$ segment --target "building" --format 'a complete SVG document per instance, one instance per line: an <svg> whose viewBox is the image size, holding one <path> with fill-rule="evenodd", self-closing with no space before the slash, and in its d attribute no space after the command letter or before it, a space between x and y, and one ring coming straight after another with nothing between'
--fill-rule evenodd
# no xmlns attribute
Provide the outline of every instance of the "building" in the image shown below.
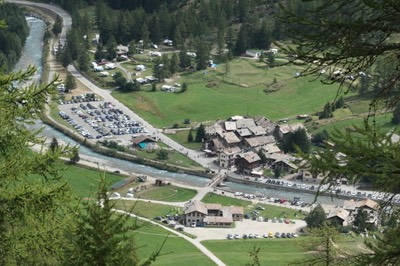
<svg viewBox="0 0 400 266"><path fill-rule="evenodd" d="M183 217L183 221L187 227L194 223L198 226L204 226L231 227L234 221L239 221L243 220L243 207L239 207L233 206L229 207L223 206L220 204L206 204L199 201L189 201L184 207Z"/></svg>
<svg viewBox="0 0 400 266"><path fill-rule="evenodd" d="M358 213L362 211L363 212L367 213L367 217L366 222L370 224L379 225L380 221L379 220L379 215L380 205L376 202L370 199L365 199L360 201L356 201L352 199L353 200L348 200L344 201L343 205L343 209L344 209L350 212L353 217L355 218Z"/></svg>
<svg viewBox="0 0 400 266"><path fill-rule="evenodd" d="M239 172L243 173L247 175L251 175L251 173L254 169L259 167L260 160L261 160L257 153L251 151L245 153L239 154L237 159L236 160L236 166Z"/></svg>
<svg viewBox="0 0 400 266"><path fill-rule="evenodd" d="M132 142L135 147L142 149L155 149L159 146L157 146L157 142L155 139L145 135L141 135L137 137L132 139Z"/></svg>

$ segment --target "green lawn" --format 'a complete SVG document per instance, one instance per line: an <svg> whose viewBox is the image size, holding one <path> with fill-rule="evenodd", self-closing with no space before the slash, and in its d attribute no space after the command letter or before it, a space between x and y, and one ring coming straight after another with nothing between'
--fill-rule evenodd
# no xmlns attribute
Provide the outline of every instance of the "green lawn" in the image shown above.
<svg viewBox="0 0 400 266"><path fill-rule="evenodd" d="M249 254L256 248L260 248L260 251L258 255L261 265L287 265L291 262L301 259L305 257L304 253L301 247L301 242L304 241L302 237L297 239L251 239L229 240L224 240L202 241L202 244L210 250L227 265L232 266L240 266L252 263L253 262Z"/></svg>
<svg viewBox="0 0 400 266"><path fill-rule="evenodd" d="M241 206L245 207L251 205L252 203L251 201L245 200L229 197L218 195L214 193L207 193L203 198L201 201L205 203L218 203L224 206Z"/></svg>
<svg viewBox="0 0 400 266"><path fill-rule="evenodd" d="M104 173L103 171L99 170L90 169L82 167L75 165L67 165L67 169L60 172L64 179L68 180L71 187L73 193L79 196L86 197L95 197L98 186L98 182ZM121 180L126 177L111 173L106 173L106 182L110 184L110 186Z"/></svg>
<svg viewBox="0 0 400 266"><path fill-rule="evenodd" d="M189 130L179 130L181 131L177 131L176 134L167 134L168 137L186 147L187 148L195 150L200 150L202 146L202 143L196 142L189 142L187 141L189 132ZM196 135L196 130L193 130L192 133L194 139ZM187 126L189 125L184 125Z"/></svg>
<svg viewBox="0 0 400 266"><path fill-rule="evenodd" d="M163 201L172 202L183 202L188 201L194 197L197 193L197 191L191 189L183 188L171 185L166 186L155 186L147 187L147 189L135 193L135 197L143 199L147 199Z"/></svg>
<svg viewBox="0 0 400 266"><path fill-rule="evenodd" d="M193 169L201 170L202 168L198 163L192 160L179 152L178 152L174 150L170 150L168 159L164 160L165 163L169 163L170 164ZM151 152L150 152L143 150L136 150L135 153L137 155L141 158L145 158L150 159L157 160L161 162L162 161L157 158L157 151Z"/></svg>
<svg viewBox="0 0 400 266"><path fill-rule="evenodd" d="M310 82L313 77L294 78L293 74L299 70L299 66L286 66L267 69L265 64L250 60L234 59L230 64L230 75L224 75L224 65L219 65L216 71L211 70L182 74L179 83L187 82L188 90L184 93L178 94L159 91L155 92L144 91L128 93L123 93L115 90L112 95L152 124L159 127L170 126L177 123L181 123L187 118L191 119L194 123L219 119L225 119L233 115L263 115L271 119L275 119L314 112L322 109L325 103L334 99L337 91L337 85L323 85L319 82ZM267 94L262 91L272 85L274 78L278 82L274 86L281 88L276 92Z"/></svg>
<svg viewBox="0 0 400 266"><path fill-rule="evenodd" d="M165 239L166 241L161 251L161 254L152 265L174 266L181 265L202 266L215 265L215 264L190 243L180 237L178 237L159 227L149 224L139 229L135 237L135 241L139 247L138 254L139 258L147 258L153 252L160 248Z"/></svg>
<svg viewBox="0 0 400 266"><path fill-rule="evenodd" d="M129 210L133 207L133 213L140 216L151 219L153 219L157 216L164 216L168 214L172 215L177 213L181 215L182 211L181 208L175 207L171 205L168 205L152 203L141 201L126 201L118 200L116 203L116 208L118 209L125 210Z"/></svg>

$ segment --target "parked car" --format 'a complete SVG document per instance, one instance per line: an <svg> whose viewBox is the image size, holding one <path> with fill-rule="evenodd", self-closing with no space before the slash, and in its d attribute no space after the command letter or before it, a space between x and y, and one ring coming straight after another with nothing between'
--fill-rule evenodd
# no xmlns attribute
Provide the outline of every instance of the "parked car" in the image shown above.
<svg viewBox="0 0 400 266"><path fill-rule="evenodd" d="M274 236L276 238L280 238L281 234L278 232L276 232Z"/></svg>
<svg viewBox="0 0 400 266"><path fill-rule="evenodd" d="M233 239L234 238L232 234L228 234L227 237L229 239Z"/></svg>

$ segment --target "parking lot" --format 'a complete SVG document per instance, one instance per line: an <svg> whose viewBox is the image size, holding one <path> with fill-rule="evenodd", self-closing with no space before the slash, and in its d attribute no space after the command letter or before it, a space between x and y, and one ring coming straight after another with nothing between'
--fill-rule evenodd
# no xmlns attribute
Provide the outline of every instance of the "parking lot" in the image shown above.
<svg viewBox="0 0 400 266"><path fill-rule="evenodd" d="M263 238L264 234L267 234L271 232L274 236L278 231L280 235L283 233L290 233L299 232L301 228L306 227L306 222L302 220L292 220L296 223L281 223L277 221L274 223L270 220L267 222L262 222L256 221L249 219L245 219L242 221L235 222L235 228L222 228L186 227L183 229L188 233L196 235L198 240L217 239L227 239L228 234L230 234L234 237L236 233L242 240L244 233L248 239L250 234L252 234L254 239L256 234L259 238Z"/></svg>
<svg viewBox="0 0 400 266"><path fill-rule="evenodd" d="M81 135L88 139L95 139L102 140L104 139L113 140L121 144L128 145L133 137L148 133L148 130L139 122L132 119L120 109L116 108L111 102L99 101L93 101L81 99L71 101L67 101L59 105L60 110L59 115L66 121Z"/></svg>

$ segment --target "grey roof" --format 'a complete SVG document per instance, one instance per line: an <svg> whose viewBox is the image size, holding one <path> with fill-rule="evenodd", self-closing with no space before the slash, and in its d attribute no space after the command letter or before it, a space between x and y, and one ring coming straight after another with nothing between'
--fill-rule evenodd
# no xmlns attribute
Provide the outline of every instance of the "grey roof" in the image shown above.
<svg viewBox="0 0 400 266"><path fill-rule="evenodd" d="M248 131L251 131L253 135L257 136L261 135L265 135L266 134L266 130L261 126L255 126L247 128L250 130Z"/></svg>
<svg viewBox="0 0 400 266"><path fill-rule="evenodd" d="M243 129L239 129L235 131L240 135L238 136L244 137L251 136L252 134L252 132L247 128L241 128Z"/></svg>
<svg viewBox="0 0 400 266"><path fill-rule="evenodd" d="M227 148L223 150L223 153L227 154L225 155L230 155L237 154L241 152L241 149L238 147L229 147L231 148Z"/></svg>
<svg viewBox="0 0 400 266"><path fill-rule="evenodd" d="M184 214L192 213L192 212L196 211L207 215L208 211L207 212L207 208L205 204L199 201L191 201L186 204L185 203L184 210Z"/></svg>
<svg viewBox="0 0 400 266"><path fill-rule="evenodd" d="M137 137L132 140L133 143L137 145L142 142L146 141L147 142L156 142L156 140L155 139L145 135L141 135Z"/></svg>
<svg viewBox="0 0 400 266"><path fill-rule="evenodd" d="M245 153L240 155L240 157L247 161L248 163L252 163L260 160L260 158L256 153L252 152L247 152Z"/></svg>
<svg viewBox="0 0 400 266"><path fill-rule="evenodd" d="M236 128L236 123L232 121L229 121L225 122L225 130L227 131L231 131L236 130L237 126Z"/></svg>
<svg viewBox="0 0 400 266"><path fill-rule="evenodd" d="M268 134L272 133L275 129L275 128L278 124L262 116L258 116L254 118L255 124L262 127L266 130L267 134Z"/></svg>
<svg viewBox="0 0 400 266"><path fill-rule="evenodd" d="M265 145L271 143L275 143L275 138L272 136L257 136L259 137L247 138L245 140L251 148L252 147L257 147Z"/></svg>
<svg viewBox="0 0 400 266"><path fill-rule="evenodd" d="M240 141L240 139L232 132L227 132L224 134L224 138L228 144L239 143Z"/></svg>
<svg viewBox="0 0 400 266"><path fill-rule="evenodd" d="M256 126L256 125L253 119L249 118L242 118L244 119L240 119L236 121L236 128L240 129L241 128L248 128Z"/></svg>

